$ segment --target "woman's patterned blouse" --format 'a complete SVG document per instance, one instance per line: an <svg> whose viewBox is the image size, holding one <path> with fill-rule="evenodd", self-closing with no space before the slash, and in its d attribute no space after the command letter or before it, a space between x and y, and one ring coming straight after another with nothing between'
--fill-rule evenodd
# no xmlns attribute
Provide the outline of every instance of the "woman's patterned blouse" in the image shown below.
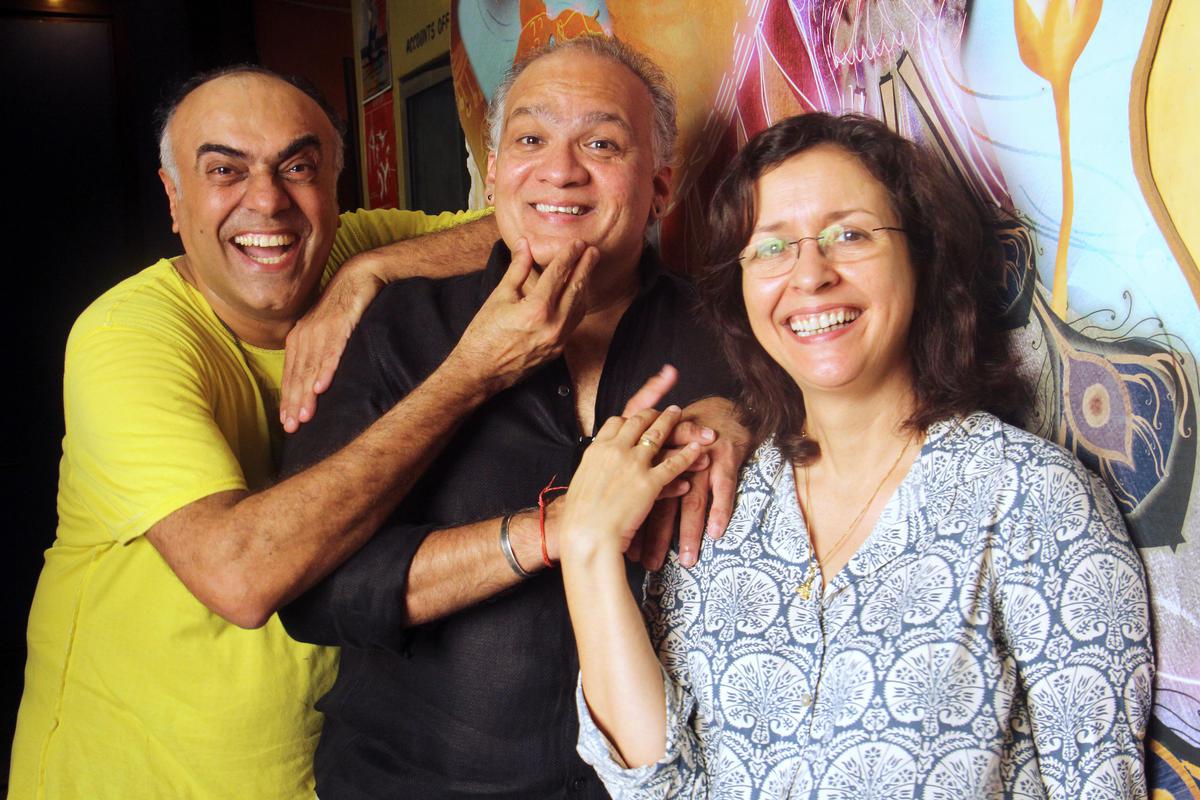
<svg viewBox="0 0 1200 800"><path fill-rule="evenodd" d="M674 559L646 582L648 628L663 665L667 710L666 755L657 763L629 770L592 720L580 691L580 750L616 798L817 798L824 800L963 800L967 798L1144 798L1143 741L1151 709L1153 662L1145 573L1112 499L1100 481L1062 449L984 413L932 425L920 454L864 544L822 593L820 576L807 601L798 592L812 555L790 465L771 442L762 445L743 471L735 515L723 539L706 541L697 567L683 570Z"/></svg>

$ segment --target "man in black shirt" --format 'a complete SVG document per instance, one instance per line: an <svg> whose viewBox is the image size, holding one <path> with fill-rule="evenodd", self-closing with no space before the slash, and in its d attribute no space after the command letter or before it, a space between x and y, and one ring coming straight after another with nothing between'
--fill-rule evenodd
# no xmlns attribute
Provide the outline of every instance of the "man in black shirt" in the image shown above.
<svg viewBox="0 0 1200 800"><path fill-rule="evenodd" d="M556 503L550 502L543 522L535 505L544 486L568 483L592 432L665 363L681 365L681 377L665 400L683 405L730 389L713 335L695 321L692 285L664 272L644 237L646 226L665 212L670 194L670 157L674 134L674 99L654 64L612 39L581 39L556 45L517 66L495 95L487 179L501 236L484 271L459 278L410 281L385 288L357 329L318 416L287 443L284 470L294 470L330 454L421 383L444 360L490 295L546 296L551 277L589 271L585 285L563 281L584 294L582 318L565 320L565 347L521 380L491 397L461 424L391 518L358 554L280 614L291 634L304 641L343 646L338 682L318 706L327 716L316 759L317 791L324 800L370 797L606 798L596 776L576 755L575 682L578 666L559 573L554 570ZM690 407L708 411L720 401Z"/></svg>

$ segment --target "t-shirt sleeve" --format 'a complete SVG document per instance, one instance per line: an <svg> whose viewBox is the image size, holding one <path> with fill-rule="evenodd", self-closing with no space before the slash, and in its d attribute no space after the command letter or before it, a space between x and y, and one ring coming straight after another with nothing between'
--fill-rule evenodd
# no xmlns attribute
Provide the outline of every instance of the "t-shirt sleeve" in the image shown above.
<svg viewBox="0 0 1200 800"><path fill-rule="evenodd" d="M322 285L326 285L345 261L357 254L403 240L452 228L481 218L491 213L490 209L473 211L443 212L436 215L429 215L419 211L392 209L376 209L348 212L341 215L339 228L322 277Z"/></svg>
<svg viewBox="0 0 1200 800"><path fill-rule="evenodd" d="M84 513L100 522L108 536L121 544L133 540L167 515L195 501L223 490L246 489L246 480L230 446L215 421L202 376L168 337L135 328L106 326L72 334L68 343L64 381L65 438L63 480L81 507L62 508L62 513Z"/></svg>

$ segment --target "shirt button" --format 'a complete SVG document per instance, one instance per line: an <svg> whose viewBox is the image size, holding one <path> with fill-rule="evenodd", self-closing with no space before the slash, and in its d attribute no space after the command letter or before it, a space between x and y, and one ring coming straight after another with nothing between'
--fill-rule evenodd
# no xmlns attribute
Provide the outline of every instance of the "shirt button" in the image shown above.
<svg viewBox="0 0 1200 800"><path fill-rule="evenodd" d="M801 695L800 700L802 706L807 707L811 706L813 702L813 698L812 694L806 692Z"/></svg>
<svg viewBox="0 0 1200 800"><path fill-rule="evenodd" d="M564 385L560 385L557 390L558 395L561 397L566 397L570 394L571 390L570 386Z"/></svg>

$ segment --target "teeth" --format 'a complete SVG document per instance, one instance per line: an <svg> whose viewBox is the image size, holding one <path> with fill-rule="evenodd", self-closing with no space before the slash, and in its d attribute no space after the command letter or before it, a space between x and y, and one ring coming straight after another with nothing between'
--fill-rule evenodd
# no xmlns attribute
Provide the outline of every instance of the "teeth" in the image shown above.
<svg viewBox="0 0 1200 800"><path fill-rule="evenodd" d="M574 215L579 215L583 213L581 206L560 206L538 203L534 205L538 212L545 213L560 213Z"/></svg>
<svg viewBox="0 0 1200 800"><path fill-rule="evenodd" d="M842 328L857 319L861 312L855 309L840 308L832 311L801 317L794 317L789 322L789 326L794 333L802 337L810 336L828 332Z"/></svg>
<svg viewBox="0 0 1200 800"><path fill-rule="evenodd" d="M250 233L237 235L233 239L234 243L244 246L259 247L277 247L290 245L295 241L295 237L290 234L273 234L273 235Z"/></svg>

